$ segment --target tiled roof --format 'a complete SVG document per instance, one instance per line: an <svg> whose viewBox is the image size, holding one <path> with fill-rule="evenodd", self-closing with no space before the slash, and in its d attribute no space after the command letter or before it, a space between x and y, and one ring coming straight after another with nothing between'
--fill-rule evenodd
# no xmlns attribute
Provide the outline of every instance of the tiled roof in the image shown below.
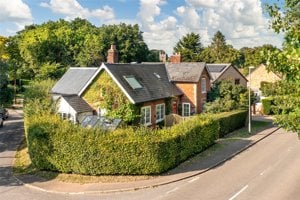
<svg viewBox="0 0 300 200"><path fill-rule="evenodd" d="M156 100L170 97L180 95L183 93L180 91L171 83L169 81L165 66L164 64L158 64L103 64L105 67L113 77L120 85L124 90L131 98L134 103L138 103ZM125 77L133 77L143 87L134 89Z"/></svg>
<svg viewBox="0 0 300 200"><path fill-rule="evenodd" d="M223 64L206 64L208 70L211 75L212 79L212 81L214 81L223 73L225 69L231 65L230 63L225 63Z"/></svg>
<svg viewBox="0 0 300 200"><path fill-rule="evenodd" d="M205 63L203 62L194 62L188 63L182 62L184 63L165 63L169 78L171 81L186 82L198 82L200 79L202 73L205 68Z"/></svg>
<svg viewBox="0 0 300 200"><path fill-rule="evenodd" d="M62 99L63 97L68 103L77 113L92 112L93 110L93 108L84 100L80 97L76 95L62 95Z"/></svg>
<svg viewBox="0 0 300 200"><path fill-rule="evenodd" d="M91 79L95 74L99 68L83 67L75 68L71 67L63 76L54 86L51 91L52 93L57 94L75 94L79 95L80 92L83 88Z"/></svg>

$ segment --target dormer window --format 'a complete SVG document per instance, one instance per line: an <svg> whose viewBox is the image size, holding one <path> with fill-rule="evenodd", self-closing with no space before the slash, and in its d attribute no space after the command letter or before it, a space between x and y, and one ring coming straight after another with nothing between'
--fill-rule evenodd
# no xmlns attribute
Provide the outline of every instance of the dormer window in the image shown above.
<svg viewBox="0 0 300 200"><path fill-rule="evenodd" d="M142 85L138 82L134 76L124 76L124 78L132 88L133 89L137 89L142 88Z"/></svg>

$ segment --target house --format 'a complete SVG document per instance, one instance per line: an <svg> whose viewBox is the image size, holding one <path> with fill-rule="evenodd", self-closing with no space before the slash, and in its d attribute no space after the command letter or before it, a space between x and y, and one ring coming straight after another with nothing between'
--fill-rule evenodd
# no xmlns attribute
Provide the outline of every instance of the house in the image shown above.
<svg viewBox="0 0 300 200"><path fill-rule="evenodd" d="M210 83L211 77L208 71L204 62L196 62L192 63L180 62L181 60L180 58L176 59L172 58L175 60L175 63L166 63L165 65L169 76L169 80L175 84L178 89L180 89L183 94L181 98L181 103L180 108L182 117L189 116L195 114L201 113L203 110L203 106L207 100L207 94L210 89Z"/></svg>
<svg viewBox="0 0 300 200"><path fill-rule="evenodd" d="M279 75L271 71L269 71L267 70L265 65L263 64L261 64L253 70L251 72L251 83L250 87L254 92L257 96L261 96L261 92L260 90L262 81L263 82L273 83L277 81L282 80L282 77ZM249 80L249 75L247 75L247 79Z"/></svg>
<svg viewBox="0 0 300 200"><path fill-rule="evenodd" d="M125 115L133 110L124 109L124 105L133 105L139 109L137 114L141 117L141 123L147 126L154 126L164 120L166 111L177 113L177 109L168 109L171 105L177 108L183 94L174 84L169 81L168 75L164 64L159 63L151 64L123 64L117 63L117 58L113 56L117 55L115 46L112 46L108 54L108 59L109 63L103 63L99 68L70 68L56 84L51 90L54 99L58 99L58 110L64 118L70 119L73 121L79 121L80 113L87 114L95 112L99 115L110 115L109 111L116 111L114 115ZM77 107L74 106L75 99L80 105Z"/></svg>
<svg viewBox="0 0 300 200"><path fill-rule="evenodd" d="M229 80L234 84L239 84L246 87L247 85L247 81L246 77L242 74L241 73L236 67L229 63L224 63L226 64L206 64L208 70L212 78L212 84L213 84L222 80Z"/></svg>
<svg viewBox="0 0 300 200"><path fill-rule="evenodd" d="M67 119L75 123L81 122L83 120L85 116L89 115L93 115L93 108L85 101L80 97L77 95L62 95L59 99L59 104L60 104L58 108L58 113L60 113L63 119Z"/></svg>
<svg viewBox="0 0 300 200"><path fill-rule="evenodd" d="M93 108L86 103L81 97L86 85L90 83L91 80L95 77L99 70L99 68L77 68L71 67L63 76L54 86L51 90L52 95L54 100L58 101L58 111L64 119L68 119L74 122L74 123L81 122L83 115L93 114Z"/></svg>
<svg viewBox="0 0 300 200"><path fill-rule="evenodd" d="M122 64L116 63L112 64L106 63L102 63L98 74L89 87L87 87L82 97L95 109L106 109L100 106L106 104L107 98L105 99L104 93L112 92L109 96L113 96L119 94L127 98L117 97L114 100L113 109L117 109L124 104L129 103L139 108L139 114L141 119L141 123L153 127L158 123L164 120L168 101L178 105L182 92L175 87L169 80L164 64ZM93 94L98 92L97 96L100 98L95 98ZM123 98L122 102L116 102L119 98Z"/></svg>

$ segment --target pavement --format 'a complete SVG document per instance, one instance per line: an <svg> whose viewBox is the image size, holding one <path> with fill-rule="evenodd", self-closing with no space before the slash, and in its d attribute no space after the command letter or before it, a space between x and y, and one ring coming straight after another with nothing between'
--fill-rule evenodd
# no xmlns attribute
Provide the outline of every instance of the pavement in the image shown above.
<svg viewBox="0 0 300 200"><path fill-rule="evenodd" d="M177 167L164 174L157 176L152 176L145 180L141 180L125 182L94 183L89 183L85 184L64 182L53 179L54 180L48 180L32 175L16 175L13 177L18 180L19 184L42 191L51 193L74 194L95 194L131 191L162 186L190 178L202 174L223 164L227 161L233 158L240 153L244 151L270 135L280 128L274 125L270 125L268 128L258 132L250 137L241 139L221 139L216 142L216 145L188 160ZM270 118L262 116L253 116L253 120L272 121ZM23 115L19 109L15 111L20 115Z"/></svg>

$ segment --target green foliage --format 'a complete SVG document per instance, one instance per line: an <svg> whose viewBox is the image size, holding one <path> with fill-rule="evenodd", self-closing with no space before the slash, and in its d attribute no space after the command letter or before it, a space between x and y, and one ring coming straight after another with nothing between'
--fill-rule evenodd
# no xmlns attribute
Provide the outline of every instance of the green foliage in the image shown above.
<svg viewBox="0 0 300 200"><path fill-rule="evenodd" d="M273 103L273 99L271 98L266 98L261 100L262 102L262 106L263 112L265 115L269 115L272 114L272 110L271 110Z"/></svg>
<svg viewBox="0 0 300 200"><path fill-rule="evenodd" d="M265 82L261 82L260 90L262 91L262 95L265 96L271 96L275 94L276 93L275 89L276 89L275 85L276 85L275 83Z"/></svg>
<svg viewBox="0 0 300 200"><path fill-rule="evenodd" d="M32 115L26 120L30 122L26 127L29 152L32 162L39 169L59 171L67 173L92 174L92 175L107 174L159 174L177 165L191 156L202 151L214 143L218 136L219 123L212 118L197 116L185 121L168 129L153 130L145 128L134 129L132 128L119 129L113 132L108 133L99 129L86 129L78 127L66 121L61 121L58 116L52 115Z"/></svg>
<svg viewBox="0 0 300 200"><path fill-rule="evenodd" d="M260 66L258 65L267 63L267 57L264 55L269 51L271 51L280 50L274 46L270 45L271 44L267 44L265 45L259 46L251 48L249 47L244 47L240 49L240 52L242 56L242 60L241 64L244 68L246 72L245 74L248 74L248 67L251 66Z"/></svg>
<svg viewBox="0 0 300 200"><path fill-rule="evenodd" d="M202 45L200 41L200 35L195 33L189 33L183 37L179 40L174 48L174 52L176 53L180 53L182 56L182 60L185 62L193 62L198 61L198 54L200 54L202 50Z"/></svg>
<svg viewBox="0 0 300 200"><path fill-rule="evenodd" d="M0 61L0 106L4 106L3 105L7 106L12 104L13 98L13 88L11 88L8 84L8 67L7 63L1 60Z"/></svg>
<svg viewBox="0 0 300 200"><path fill-rule="evenodd" d="M119 52L119 61L126 63L134 61L140 62L147 60L147 56L149 51L147 46L143 40L142 33L139 29L139 25L127 25L123 23L116 25L104 25L100 27L95 27L88 20L76 18L72 21L59 20L55 22L51 21L38 25L32 25L27 27L16 35L9 38L8 42L7 51L10 58L9 61L12 67L10 70L17 78L36 79L46 79L50 78L55 79L59 78L66 69L70 66L99 66L101 62L106 62L107 52L111 44L116 44ZM0 51L1 49L1 40L0 42Z"/></svg>
<svg viewBox="0 0 300 200"><path fill-rule="evenodd" d="M211 45L205 48L204 49L199 56L199 60L209 63L228 63L239 64L240 60L239 62L241 56L238 50L234 49L231 45L227 45L226 42L225 36L219 31L217 31L214 36L212 40Z"/></svg>
<svg viewBox="0 0 300 200"><path fill-rule="evenodd" d="M134 121L139 115L139 107L131 103L128 99L120 89L118 85L113 81L106 71L102 71L99 75L89 87L83 95L83 98L92 106L97 109L99 107L107 111L107 117L114 118L119 118L123 119L126 123L130 123Z"/></svg>
<svg viewBox="0 0 300 200"><path fill-rule="evenodd" d="M219 122L220 128L219 133L219 137L223 137L229 133L245 126L245 122L247 118L248 112L247 110L238 110L234 111L221 113L214 115L216 121L217 120Z"/></svg>
<svg viewBox="0 0 300 200"><path fill-rule="evenodd" d="M281 32L285 33L285 40L282 51L268 52L267 57L269 62L267 62L269 69L284 74L287 80L279 83L283 85L278 85L278 90L287 89L285 93L278 94L274 96L275 107L275 111L277 115L275 121L281 126L289 130L296 131L300 137L300 128L299 124L300 114L300 88L299 90L300 82L300 20L299 22L300 14L300 5L298 0L285 0L285 5L282 10L276 5L267 5L266 7L269 14L272 18L271 26L277 33ZM290 85L290 87L283 87L286 85Z"/></svg>
<svg viewBox="0 0 300 200"><path fill-rule="evenodd" d="M232 84L230 80L225 80L217 83L213 86L211 90L208 94L208 98L209 102L205 104L205 112L210 113L214 113L225 112L238 109L244 109L248 107L248 93L247 88L241 85L236 85ZM252 95L252 99L254 99L253 94Z"/></svg>

